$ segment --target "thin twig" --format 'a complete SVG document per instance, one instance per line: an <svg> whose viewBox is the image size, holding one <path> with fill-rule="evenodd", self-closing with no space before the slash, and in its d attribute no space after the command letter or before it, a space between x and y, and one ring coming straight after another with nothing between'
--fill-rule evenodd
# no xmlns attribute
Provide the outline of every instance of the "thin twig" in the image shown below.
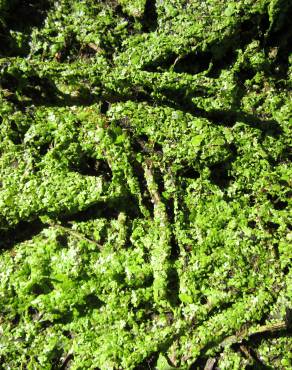
<svg viewBox="0 0 292 370"><path fill-rule="evenodd" d="M252 336L267 333L272 333L284 330L288 329L287 328L287 326L285 322L279 322L277 323L268 325L264 325L259 327L258 328L251 331L246 330L237 334L228 337L223 340L220 345L222 347L233 344L242 342L244 340Z"/></svg>
<svg viewBox="0 0 292 370"><path fill-rule="evenodd" d="M64 232L69 234L77 238L78 239L86 241L90 243L92 243L96 245L100 248L104 247L103 246L95 241L95 240L90 239L86 237L82 234L76 231L62 225L56 224L52 223L54 224L50 224L50 226L58 229L64 231Z"/></svg>

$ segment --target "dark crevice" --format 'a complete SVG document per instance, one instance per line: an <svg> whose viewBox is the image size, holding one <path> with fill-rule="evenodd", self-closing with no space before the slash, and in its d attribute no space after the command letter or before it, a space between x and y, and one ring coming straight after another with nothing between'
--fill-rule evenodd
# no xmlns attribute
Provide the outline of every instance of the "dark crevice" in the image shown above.
<svg viewBox="0 0 292 370"><path fill-rule="evenodd" d="M164 72L168 70L173 67L173 71L177 73L186 73L191 75L195 75L208 69L210 65L212 58L212 54L209 52L201 52L195 51L182 56L177 55L179 54L171 53L162 61L157 60L156 63L146 65L143 69L149 72Z"/></svg>
<svg viewBox="0 0 292 370"><path fill-rule="evenodd" d="M25 135L25 130L18 127L15 121L11 121L10 125L12 130L12 132L9 136L10 140L16 145L18 145L22 143Z"/></svg>
<svg viewBox="0 0 292 370"><path fill-rule="evenodd" d="M98 52L98 50L96 46L94 45L88 44L90 45L83 45L79 44L80 48L78 54L79 52L78 56L83 59L89 59L95 57L95 56Z"/></svg>
<svg viewBox="0 0 292 370"><path fill-rule="evenodd" d="M131 140L131 144L134 152L136 153L140 153L140 152L144 153L149 154L150 149L148 147L148 136L144 134L139 134L141 135L132 135ZM134 131L130 128L129 127L129 131L133 132ZM124 125L123 127L125 127Z"/></svg>
<svg viewBox="0 0 292 370"><path fill-rule="evenodd" d="M214 78L214 79L219 77L222 70L230 68L236 61L237 57L237 53L235 49L232 47L226 49L224 55L223 55L219 58L212 58L211 63L213 64L212 65L207 75L209 77Z"/></svg>
<svg viewBox="0 0 292 370"><path fill-rule="evenodd" d="M92 294L88 294L84 299L84 303L75 305L75 309L77 310L80 317L87 315L89 311L91 311L95 309L98 309L105 305L105 303L99 299L96 295Z"/></svg>
<svg viewBox="0 0 292 370"><path fill-rule="evenodd" d="M158 188L158 193L160 194L161 198L162 202L163 200L162 194L165 192L164 179L161 170L158 168L154 168L153 171L153 175Z"/></svg>
<svg viewBox="0 0 292 370"><path fill-rule="evenodd" d="M203 305L207 304L208 300L208 297L204 295L203 294L200 298L200 304Z"/></svg>
<svg viewBox="0 0 292 370"><path fill-rule="evenodd" d="M187 165L176 172L178 173L176 173L178 177L189 179L198 179L200 176L200 172L195 169L194 167L188 166Z"/></svg>
<svg viewBox="0 0 292 370"><path fill-rule="evenodd" d="M276 196L271 194L267 194L267 199L272 203L274 208L277 210L283 210L288 207L288 202L280 199Z"/></svg>
<svg viewBox="0 0 292 370"><path fill-rule="evenodd" d="M16 313L14 317L11 321L11 323L15 326L19 324L21 318L20 314Z"/></svg>
<svg viewBox="0 0 292 370"><path fill-rule="evenodd" d="M168 106L177 110L181 110L182 112L189 113L195 116L205 118L209 120L214 124L228 127L232 127L237 122L242 122L254 128L261 130L264 136L269 136L278 137L282 133L282 129L279 123L275 119L266 120L252 114L243 112L237 109L233 110L214 110L206 111L195 106L192 100L193 96L208 96L208 92L203 89L201 92L198 88L195 94L187 95L185 89L172 89L168 88L160 91L165 95L165 99L156 99L156 102L161 105Z"/></svg>
<svg viewBox="0 0 292 370"><path fill-rule="evenodd" d="M285 319L285 323L289 332L292 333L292 307L288 307L286 308Z"/></svg>
<svg viewBox="0 0 292 370"><path fill-rule="evenodd" d="M283 3L284 7L286 7L285 11L279 11L277 16L275 11L274 18L275 16L274 22L264 40L264 47L267 48L273 46L280 46L280 47L287 46L291 51L291 44L287 43L291 36L292 32L291 27L287 27L291 19L292 15L292 3L289 1Z"/></svg>
<svg viewBox="0 0 292 370"><path fill-rule="evenodd" d="M207 48L204 44L204 50L200 49L185 55L180 55L173 53L171 53L166 56L158 58L145 65L144 70L154 72L167 70L173 66L175 71L179 73L184 73L195 74L206 70L212 65L209 76L218 77L222 69L230 67L234 63L237 54L235 50L242 49L254 38L262 40L269 25L267 14L255 14L252 18L243 20L234 30L232 34L227 35L224 39L216 40L209 44ZM177 59L179 61L175 63Z"/></svg>
<svg viewBox="0 0 292 370"><path fill-rule="evenodd" d="M180 250L176 239L174 234L172 233L170 241L170 245L171 249L169 259L170 257L170 261L175 261L179 258L180 252Z"/></svg>
<svg viewBox="0 0 292 370"><path fill-rule="evenodd" d="M253 220L248 222L248 227L252 228L252 229L256 228L256 224L257 225L255 221Z"/></svg>
<svg viewBox="0 0 292 370"><path fill-rule="evenodd" d="M154 32L158 27L158 15L156 7L156 1L154 0L146 0L143 17L141 21L142 27L142 31L147 33L152 32Z"/></svg>
<svg viewBox="0 0 292 370"><path fill-rule="evenodd" d="M108 182L112 180L112 172L110 167L107 161L105 160L93 158L88 156L84 155L78 163L71 164L69 167L70 170L73 171L80 173L81 175L92 176L103 176L104 179Z"/></svg>
<svg viewBox="0 0 292 370"><path fill-rule="evenodd" d="M5 21L5 27L0 23L0 56L25 56L29 51L29 42L30 40L29 35L33 27L40 27L43 23L46 17L48 11L52 3L50 0L22 0L20 1L12 1L8 6L8 10L3 14ZM10 34L10 30L21 32L23 35L23 41L20 47Z"/></svg>
<svg viewBox="0 0 292 370"><path fill-rule="evenodd" d="M151 217L155 216L154 215L154 204L152 203L150 194L148 189L146 180L144 175L144 171L141 164L137 161L132 159L131 164L135 175L139 183L140 190L143 200L143 204L147 209L149 212Z"/></svg>
<svg viewBox="0 0 292 370"><path fill-rule="evenodd" d="M30 293L35 295L37 296L43 294L48 294L55 289L52 283L49 278L41 278L39 282L32 285L29 290Z"/></svg>
<svg viewBox="0 0 292 370"><path fill-rule="evenodd" d="M279 227L280 225L276 223L269 221L265 223L265 225L267 229L270 233L274 233Z"/></svg>
<svg viewBox="0 0 292 370"><path fill-rule="evenodd" d="M62 247L67 247L68 243L68 235L64 233L60 234L58 234L55 239L58 244Z"/></svg>
<svg viewBox="0 0 292 370"><path fill-rule="evenodd" d="M15 244L24 242L25 241L30 240L35 236L39 234L46 226L39 220L35 220L30 222L28 221L23 221L19 222L17 226L6 231L0 231L0 249L8 249L12 248Z"/></svg>
<svg viewBox="0 0 292 370"><path fill-rule="evenodd" d="M287 209L288 203L287 201L276 200L274 203L274 208L277 210L284 210L286 207Z"/></svg>
<svg viewBox="0 0 292 370"><path fill-rule="evenodd" d="M168 220L170 224L174 224L175 219L174 206L174 199L173 197L169 197L168 199L163 198L166 207L167 217L168 215Z"/></svg>
<svg viewBox="0 0 292 370"><path fill-rule="evenodd" d="M289 57L291 53L292 49L292 28L286 26L289 24L292 17L292 3L287 2L283 2L283 6L287 7L285 12L284 9L277 14L279 15L274 14L276 18L274 23L265 38L263 44L265 51L266 57L268 57L270 49L277 48L277 52L276 57L271 66L271 71L272 75L279 79L287 79L289 68Z"/></svg>
<svg viewBox="0 0 292 370"><path fill-rule="evenodd" d="M17 106L19 110L24 111L32 105L38 106L55 107L78 106L88 106L99 100L99 97L91 93L88 88L79 88L79 95L73 98L71 95L62 93L51 79L47 77L41 77L34 71L30 71L27 77L21 70L17 70L13 76L10 72L2 73L0 85L3 89L6 89L13 93L8 100L12 102ZM16 93L21 93L26 100L20 100L16 97Z"/></svg>
<svg viewBox="0 0 292 370"><path fill-rule="evenodd" d="M217 163L211 166L210 167L211 175L210 173L210 178L211 182L223 189L227 188L232 180L234 180L233 176L229 175L232 168L232 164L236 158L237 154L237 150L235 146L236 145L230 145L229 150L230 148L230 154L229 158L228 158L222 162Z"/></svg>
<svg viewBox="0 0 292 370"><path fill-rule="evenodd" d="M175 62L179 55L173 52L170 52L170 53L161 60L162 59L158 59L155 61L150 61L152 62L145 65L144 64L143 70L149 72L164 72L168 70L173 66Z"/></svg>
<svg viewBox="0 0 292 370"><path fill-rule="evenodd" d="M163 155L163 145L157 142L155 142L153 146L153 148L154 152L155 152L159 155Z"/></svg>
<svg viewBox="0 0 292 370"><path fill-rule="evenodd" d="M174 67L174 71L178 73L185 73L193 75L204 71L208 69L212 59L212 54L209 52L204 52L200 53L196 52L192 52L188 54L187 54L178 60Z"/></svg>
<svg viewBox="0 0 292 370"><path fill-rule="evenodd" d="M152 218L154 214L154 205L152 202L150 194L147 186L147 182L145 178L144 170L141 164L137 160L133 155L130 160L133 170L134 174L138 181L141 195L143 199L143 204L149 212ZM148 136L143 134L136 136L133 135L133 130L127 119L122 119L124 120L120 120L120 125L132 134L130 137L131 141L131 146L134 153L138 153L143 152L149 155L149 149L147 148L148 142Z"/></svg>
<svg viewBox="0 0 292 370"><path fill-rule="evenodd" d="M210 358L200 356L189 368L189 370L204 370L209 369L220 370L216 367L217 360L216 358L212 359L208 359ZM207 367L208 365L212 360L212 366L214 367Z"/></svg>
<svg viewBox="0 0 292 370"><path fill-rule="evenodd" d="M167 286L168 292L168 300L171 304L174 307L180 304L179 293L180 285L179 280L179 276L177 271L176 268L173 267L169 269L168 274L168 288Z"/></svg>
<svg viewBox="0 0 292 370"><path fill-rule="evenodd" d="M132 100L139 102L146 102L151 105L156 104L163 106L167 106L200 117L206 118L215 124L232 127L238 120L262 131L264 135L278 137L282 132L281 127L277 121L273 120L264 120L254 115L242 112L237 109L240 104L238 96L235 103L235 110L216 110L206 111L197 107L193 103L192 98L195 96L201 97L209 95L205 88L199 89L198 87L195 92L189 93L184 88L178 89L164 89L160 91L166 98L160 99L151 98L151 89L137 86L133 88L133 96L123 96L107 95L104 99L110 103ZM83 95L79 97L74 98L60 92L52 82L47 79L40 79L36 79L30 80L23 92L31 99L31 103L37 106L45 104L47 106L85 106L90 105L99 98L91 94L87 91L83 91ZM11 81L7 84L11 87L16 85Z"/></svg>
<svg viewBox="0 0 292 370"><path fill-rule="evenodd" d="M46 155L51 148L52 144L51 142L47 142L42 144L37 147L39 153L42 157Z"/></svg>
<svg viewBox="0 0 292 370"><path fill-rule="evenodd" d="M36 27L41 27L45 19L47 13L53 1L47 0L22 0L20 1L14 1L15 5L10 8L8 15L6 19L6 23L9 28L19 31L27 30L27 28Z"/></svg>
<svg viewBox="0 0 292 370"><path fill-rule="evenodd" d="M100 109L100 111L102 114L106 114L108 111L110 107L110 103L104 100L105 101L102 101Z"/></svg>
<svg viewBox="0 0 292 370"><path fill-rule="evenodd" d="M241 66L237 72L236 71L236 76L240 82L241 86L246 80L251 80L255 75L258 72L250 66Z"/></svg>
<svg viewBox="0 0 292 370"><path fill-rule="evenodd" d="M53 354L51 356L50 360L50 364L52 369L60 369L62 358L64 356L63 349L60 349L55 347L54 350Z"/></svg>
<svg viewBox="0 0 292 370"><path fill-rule="evenodd" d="M123 212L131 218L136 218L141 216L138 203L136 198L130 194L126 197L120 197L113 199L111 199L106 202L98 202L84 210L65 216L59 218L66 222L76 221L83 222L99 218L117 218L120 213Z"/></svg>
<svg viewBox="0 0 292 370"><path fill-rule="evenodd" d="M211 181L222 189L227 188L231 182L232 178L229 174L228 164L227 164L223 162L211 166L210 168L211 172L210 179Z"/></svg>

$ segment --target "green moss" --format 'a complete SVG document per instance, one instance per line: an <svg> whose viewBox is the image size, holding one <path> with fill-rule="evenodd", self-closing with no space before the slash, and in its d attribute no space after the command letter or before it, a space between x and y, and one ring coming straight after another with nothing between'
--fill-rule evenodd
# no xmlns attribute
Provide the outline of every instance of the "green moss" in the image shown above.
<svg viewBox="0 0 292 370"><path fill-rule="evenodd" d="M291 16L291 2L279 0L225 2L219 1L64 1L22 3L21 8L30 16L15 23L19 17L16 4L0 1L0 100L0 361L2 368L52 369L56 368L85 369L182 369L207 367L216 363L221 369L240 369L261 366L283 369L291 367L289 330L291 323L291 168L289 152L291 141L291 32L286 26Z"/></svg>

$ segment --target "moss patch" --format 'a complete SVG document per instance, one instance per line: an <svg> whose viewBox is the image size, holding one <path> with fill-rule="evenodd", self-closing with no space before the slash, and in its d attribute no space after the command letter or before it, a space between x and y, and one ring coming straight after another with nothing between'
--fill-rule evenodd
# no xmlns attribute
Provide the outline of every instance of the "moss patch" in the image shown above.
<svg viewBox="0 0 292 370"><path fill-rule="evenodd" d="M291 326L291 193L292 175L289 149L291 142L291 30L287 29L292 9L291 1L276 0L224 2L219 0L193 1L29 1L16 1L0 1L0 361L2 368L55 369L196 369L291 368ZM20 7L28 17L19 17Z"/></svg>

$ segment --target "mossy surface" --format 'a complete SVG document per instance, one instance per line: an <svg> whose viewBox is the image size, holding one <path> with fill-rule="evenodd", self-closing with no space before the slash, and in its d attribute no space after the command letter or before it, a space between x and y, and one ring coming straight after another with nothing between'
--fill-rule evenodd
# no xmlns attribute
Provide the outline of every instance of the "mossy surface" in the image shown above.
<svg viewBox="0 0 292 370"><path fill-rule="evenodd" d="M292 369L291 314L292 310L291 251L291 136L292 31L289 25L292 14L292 2L288 0L193 1L181 0L110 0L0 1L0 367L4 369L211 369Z"/></svg>

